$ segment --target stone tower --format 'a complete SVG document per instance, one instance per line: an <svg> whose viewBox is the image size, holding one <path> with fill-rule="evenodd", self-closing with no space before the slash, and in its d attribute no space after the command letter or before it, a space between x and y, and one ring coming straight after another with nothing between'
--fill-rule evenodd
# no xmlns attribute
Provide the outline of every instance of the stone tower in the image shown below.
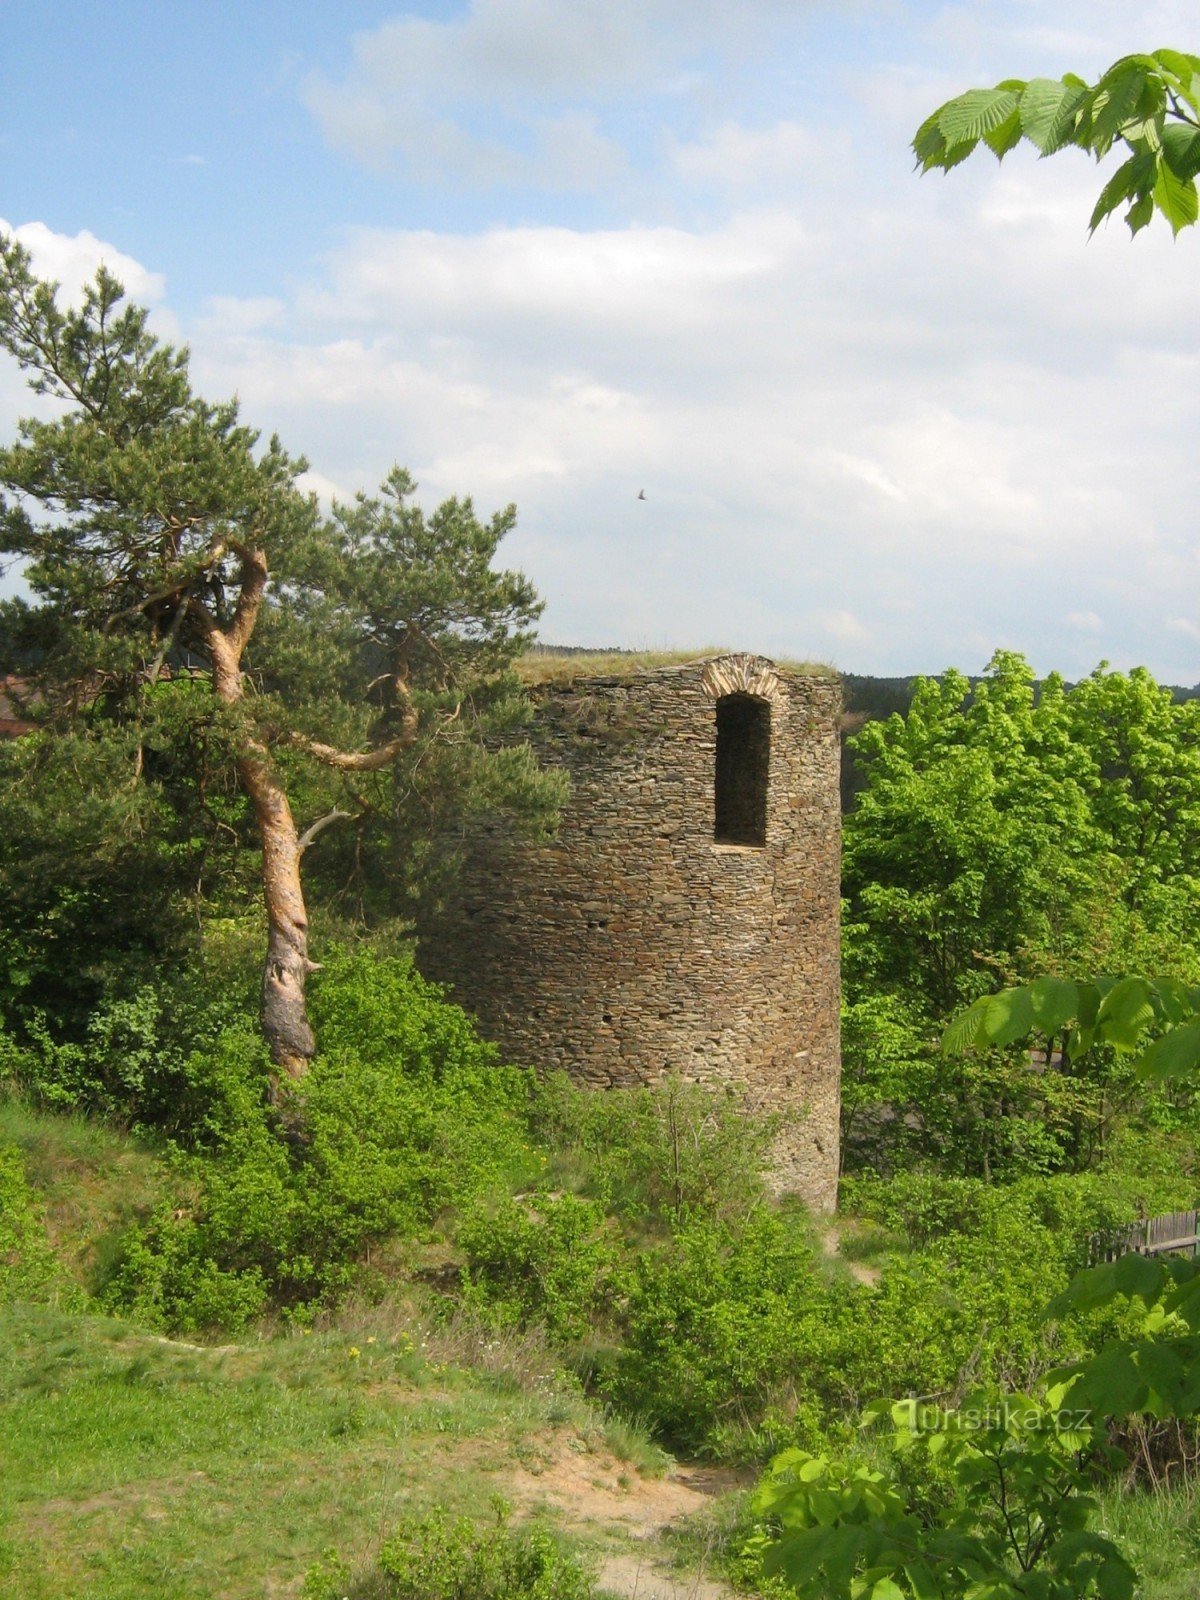
<svg viewBox="0 0 1200 1600"><path fill-rule="evenodd" d="M785 1114L775 1156L775 1185L827 1210L836 1202L839 1123L839 682L829 674L789 671L759 656L737 654L619 675L583 677L538 688L531 738L540 760L566 769L573 788L554 841L534 847L495 824L474 838L453 899L434 924L421 929L421 967L447 984L512 1061L564 1069L597 1089L648 1084L675 1070L700 1083L736 1086L756 1106Z"/></svg>

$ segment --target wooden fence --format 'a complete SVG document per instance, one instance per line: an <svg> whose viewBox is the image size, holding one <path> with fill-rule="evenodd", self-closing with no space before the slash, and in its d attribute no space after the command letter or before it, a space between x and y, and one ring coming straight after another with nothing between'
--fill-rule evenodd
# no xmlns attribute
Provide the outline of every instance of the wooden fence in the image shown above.
<svg viewBox="0 0 1200 1600"><path fill-rule="evenodd" d="M1150 1256L1181 1253L1194 1257L1200 1252L1199 1211L1174 1212L1137 1222L1115 1232L1093 1236L1091 1243L1091 1258L1094 1263L1113 1261L1126 1254L1135 1253Z"/></svg>

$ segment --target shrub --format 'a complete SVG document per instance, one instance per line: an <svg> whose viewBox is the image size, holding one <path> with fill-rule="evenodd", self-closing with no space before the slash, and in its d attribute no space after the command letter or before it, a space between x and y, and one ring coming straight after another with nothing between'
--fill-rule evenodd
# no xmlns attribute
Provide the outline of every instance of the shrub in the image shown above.
<svg viewBox="0 0 1200 1600"><path fill-rule="evenodd" d="M307 1575L303 1592L307 1600L340 1600L344 1596L373 1600L590 1600L594 1586L575 1554L541 1528L515 1530L507 1525L508 1508L499 1502L496 1525L482 1530L466 1517L451 1520L441 1508L407 1520L380 1548L377 1571L355 1583L345 1562L332 1552Z"/></svg>
<svg viewBox="0 0 1200 1600"><path fill-rule="evenodd" d="M529 1073L501 1065L462 1012L417 975L408 959L356 956L333 960L314 989L325 1045L301 1090L305 1138L282 1140L266 1096L267 1062L261 1041L249 1021L225 1030L208 1051L189 1057L185 1076L196 1098L196 1132L207 1153L178 1159L184 1202L131 1232L104 1296L112 1308L134 1307L160 1327L193 1330L242 1322L266 1303L297 1308L332 1299L351 1285L366 1251L390 1234L419 1232L440 1213L502 1192L532 1167L528 1138Z"/></svg>
<svg viewBox="0 0 1200 1600"><path fill-rule="evenodd" d="M614 1090L601 1094L576 1086L564 1073L552 1074L537 1087L532 1123L535 1132L554 1152L559 1165L577 1164L577 1182L606 1209L628 1219L680 1220L691 1215L744 1216L763 1201L768 1148L777 1128L777 1119L747 1113L741 1097L731 1090L723 1095L673 1076L652 1088Z"/></svg>
<svg viewBox="0 0 1200 1600"><path fill-rule="evenodd" d="M568 1195L555 1196L536 1194L523 1201L507 1200L496 1208L478 1208L459 1226L458 1242L468 1258L461 1277L463 1300L507 1328L541 1323L552 1338L565 1343L584 1341L619 1294L623 1273L622 1240L600 1205Z"/></svg>
<svg viewBox="0 0 1200 1600"><path fill-rule="evenodd" d="M851 1308L849 1289L824 1277L804 1214L762 1210L739 1226L697 1218L680 1227L668 1245L639 1254L624 1316L626 1341L600 1382L615 1404L643 1418L662 1438L689 1451L705 1450L721 1454L760 1453L771 1438L822 1429L842 1387L837 1365L841 1342L839 1330Z"/></svg>

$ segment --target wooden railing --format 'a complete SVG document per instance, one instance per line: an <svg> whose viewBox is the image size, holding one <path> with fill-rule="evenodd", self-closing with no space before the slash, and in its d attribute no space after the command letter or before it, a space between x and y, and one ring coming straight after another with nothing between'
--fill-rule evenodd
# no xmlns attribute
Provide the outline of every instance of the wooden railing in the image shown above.
<svg viewBox="0 0 1200 1600"><path fill-rule="evenodd" d="M1115 1232L1094 1236L1091 1242L1091 1258L1095 1263L1112 1261L1130 1252L1150 1256L1181 1253L1194 1257L1200 1252L1200 1211L1174 1212L1137 1222Z"/></svg>

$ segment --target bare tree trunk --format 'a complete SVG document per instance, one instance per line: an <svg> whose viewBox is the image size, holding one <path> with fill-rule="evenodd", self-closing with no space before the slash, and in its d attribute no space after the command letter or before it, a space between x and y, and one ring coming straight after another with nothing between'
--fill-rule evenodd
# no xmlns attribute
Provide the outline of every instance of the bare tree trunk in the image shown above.
<svg viewBox="0 0 1200 1600"><path fill-rule="evenodd" d="M302 852L323 827L345 813L336 808L301 837L266 742L247 731L236 759L238 777L253 806L262 844L262 882L269 931L260 1002L261 1028L274 1065L290 1080L304 1077L315 1052L315 1039L307 1014L305 992L308 975L317 968L308 956L308 923L300 869ZM242 561L240 593L232 620L223 627L202 600L192 595L187 604L212 661L214 694L226 705L236 705L245 697L241 661L253 631L265 592L268 570L264 551L250 545L235 547ZM399 730L389 742L366 752L345 752L294 733L293 741L322 763L342 771L377 771L389 763L418 735L418 717L407 688L407 659L400 656L392 683L400 715Z"/></svg>
<svg viewBox="0 0 1200 1600"><path fill-rule="evenodd" d="M305 991L308 974L315 969L308 955L308 922L300 871L302 846L291 808L264 742L248 734L236 759L237 774L254 810L262 846L262 883L269 931L260 1000L261 1027L273 1063L291 1080L304 1077L315 1051L315 1038L307 1016ZM240 661L257 619L267 579L266 558L256 548L242 551L244 565L242 587L234 617L228 628L222 628L204 605L194 599L190 605L211 655L214 693L225 705L237 705L245 695Z"/></svg>
<svg viewBox="0 0 1200 1600"><path fill-rule="evenodd" d="M252 740L237 759L239 777L253 805L262 843L262 882L268 922L268 941L263 973L260 1003L261 1026L273 1062L290 1078L303 1077L315 1052L315 1038L307 1016L305 991L308 974L316 968L308 955L308 923L300 872L301 849L298 832L286 794L275 775L265 748Z"/></svg>

